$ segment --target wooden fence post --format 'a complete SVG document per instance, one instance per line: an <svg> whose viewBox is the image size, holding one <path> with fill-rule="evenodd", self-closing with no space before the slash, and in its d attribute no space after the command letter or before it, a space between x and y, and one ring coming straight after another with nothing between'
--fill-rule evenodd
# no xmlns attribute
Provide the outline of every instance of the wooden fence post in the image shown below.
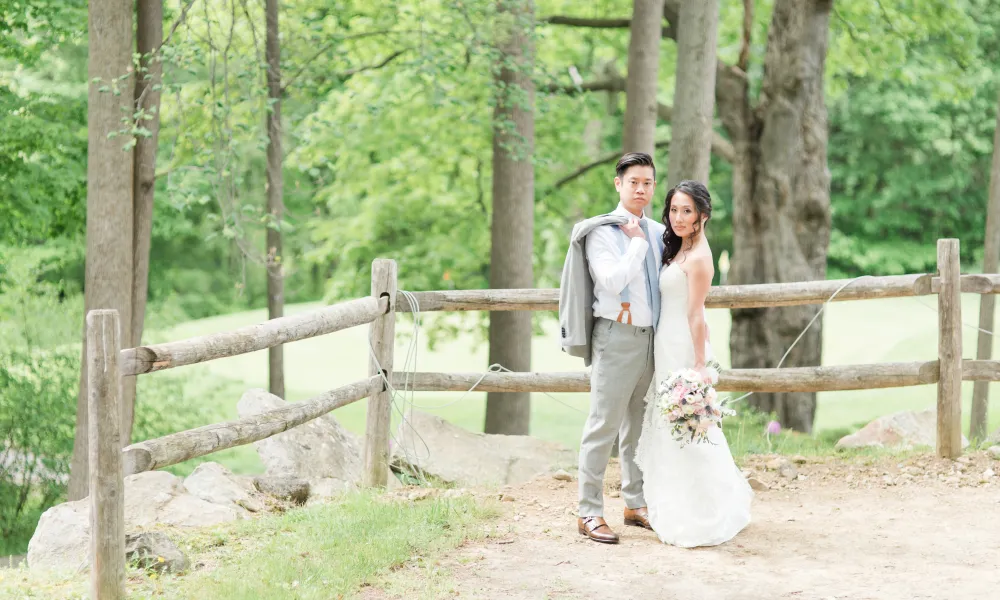
<svg viewBox="0 0 1000 600"><path fill-rule="evenodd" d="M998 98L996 123L994 134L994 147L988 196L983 268L984 274L995 274L1000 266L1000 96ZM977 381L974 385L970 419L969 437L971 441L983 441L987 436L989 393L989 382ZM991 294L980 295L979 329L976 360L989 360L992 356L993 335L984 331L994 331L996 298Z"/></svg>
<svg viewBox="0 0 1000 600"><path fill-rule="evenodd" d="M392 374L397 284L397 266L394 260L376 259L372 264L371 292L375 298L387 296L389 302L387 312L373 321L370 326L369 338L374 354L370 359L369 376L381 373L391 381ZM384 380L376 380L368 400L365 445L365 485L371 487L384 487L388 484L390 452L389 446L391 419L392 398Z"/></svg>
<svg viewBox="0 0 1000 600"><path fill-rule="evenodd" d="M90 562L91 566L91 600L119 600L125 598L125 555L124 490L122 466L120 409L121 383L119 360L121 346L119 313L114 310L93 310L86 316L87 332L88 386L89 491L91 510Z"/></svg>
<svg viewBox="0 0 1000 600"><path fill-rule="evenodd" d="M939 345L939 375L937 401L937 455L946 458L955 458L962 453L961 438L962 328L959 243L958 239L939 239L937 250L937 262L941 285L938 297Z"/></svg>

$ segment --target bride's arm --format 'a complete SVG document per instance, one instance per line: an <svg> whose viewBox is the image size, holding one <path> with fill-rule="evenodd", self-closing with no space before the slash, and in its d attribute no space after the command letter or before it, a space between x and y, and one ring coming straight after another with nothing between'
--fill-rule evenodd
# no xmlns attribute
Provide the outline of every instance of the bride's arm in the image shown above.
<svg viewBox="0 0 1000 600"><path fill-rule="evenodd" d="M711 256L697 258L692 261L687 274L688 280L688 321L694 347L695 369L702 369L706 363L705 351L707 339L707 323L705 317L705 303L714 274Z"/></svg>

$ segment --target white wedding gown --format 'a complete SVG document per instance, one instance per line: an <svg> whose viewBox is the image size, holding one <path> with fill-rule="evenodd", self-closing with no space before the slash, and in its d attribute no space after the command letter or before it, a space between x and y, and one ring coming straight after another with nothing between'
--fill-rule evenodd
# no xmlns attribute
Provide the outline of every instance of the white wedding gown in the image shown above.
<svg viewBox="0 0 1000 600"><path fill-rule="evenodd" d="M730 540L750 522L753 493L733 459L722 430L714 426L708 433L710 443L690 443L682 447L673 437L671 430L656 413L652 395L657 383L673 371L694 366L694 349L687 314L688 295L687 276L677 264L671 264L661 271L659 282L661 297L661 312L654 340L654 356L655 374L647 402L636 460L643 473L643 490L652 527L662 542L682 547L714 546ZM711 348L706 341L706 358L712 358Z"/></svg>

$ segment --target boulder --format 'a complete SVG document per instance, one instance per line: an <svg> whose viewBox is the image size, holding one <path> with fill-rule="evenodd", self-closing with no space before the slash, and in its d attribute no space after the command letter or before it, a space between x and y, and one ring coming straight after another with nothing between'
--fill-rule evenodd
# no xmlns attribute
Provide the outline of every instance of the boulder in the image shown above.
<svg viewBox="0 0 1000 600"><path fill-rule="evenodd" d="M841 438L836 444L836 448L854 448L870 446L898 448L911 448L917 446L934 446L936 442L936 409L930 409L922 411L904 411L881 417L873 421L857 432ZM970 442L962 435L962 448L967 447Z"/></svg>
<svg viewBox="0 0 1000 600"><path fill-rule="evenodd" d="M208 526L235 520L242 515L236 506L224 506L201 499L187 492L180 478L164 471L152 471L125 477L125 521L127 531L160 525L166 525L182 527L197 527Z"/></svg>
<svg viewBox="0 0 1000 600"><path fill-rule="evenodd" d="M269 476L304 478L311 483L321 480L338 480L345 487L351 487L360 482L363 474L362 441L340 425L332 415L328 414L254 444ZM243 395L237 406L239 417L244 417L287 406L285 401L261 389L251 389ZM323 482L320 487L327 489L342 485L332 482Z"/></svg>
<svg viewBox="0 0 1000 600"><path fill-rule="evenodd" d="M208 526L235 520L242 515L237 506L226 506L206 501L187 492L180 478L163 471L152 471L125 477L125 533L132 533L157 526L194 527ZM49 570L74 571L86 568L89 564L90 509L88 497L81 500L60 504L44 512L29 543L27 559L29 568L33 570Z"/></svg>
<svg viewBox="0 0 1000 600"><path fill-rule="evenodd" d="M207 462L199 465L184 481L184 487L192 495L208 502L225 506L237 506L248 512L259 512L265 508L251 480L234 474L225 467L215 462Z"/></svg>
<svg viewBox="0 0 1000 600"><path fill-rule="evenodd" d="M522 483L540 474L548 473L577 464L577 456L575 452L558 444L526 436L474 433L453 425L438 417L413 410L397 432L393 461L400 467L413 472L419 472L447 484L470 486Z"/></svg>
<svg viewBox="0 0 1000 600"><path fill-rule="evenodd" d="M88 499L65 503L51 507L42 514L35 531L28 544L27 561L31 570L81 571L89 565L90 508Z"/></svg>
<svg viewBox="0 0 1000 600"><path fill-rule="evenodd" d="M180 573L186 571L190 564L186 555L162 532L145 532L136 534L130 534L126 536L125 554L127 562L134 563L140 568L159 572Z"/></svg>
<svg viewBox="0 0 1000 600"><path fill-rule="evenodd" d="M278 499L291 502L298 505L302 505L309 499L311 488L310 483L304 479L288 476L261 476L254 479L255 488L262 493Z"/></svg>

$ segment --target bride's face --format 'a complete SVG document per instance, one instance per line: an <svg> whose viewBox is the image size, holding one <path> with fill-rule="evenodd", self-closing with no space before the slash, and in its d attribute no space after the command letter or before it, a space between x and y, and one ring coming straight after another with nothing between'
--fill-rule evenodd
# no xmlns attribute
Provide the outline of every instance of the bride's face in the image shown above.
<svg viewBox="0 0 1000 600"><path fill-rule="evenodd" d="M687 238L697 233L705 223L697 224L701 219L694 202L692 198L683 192L676 192L672 198L669 213L669 219L672 230L678 237Z"/></svg>

